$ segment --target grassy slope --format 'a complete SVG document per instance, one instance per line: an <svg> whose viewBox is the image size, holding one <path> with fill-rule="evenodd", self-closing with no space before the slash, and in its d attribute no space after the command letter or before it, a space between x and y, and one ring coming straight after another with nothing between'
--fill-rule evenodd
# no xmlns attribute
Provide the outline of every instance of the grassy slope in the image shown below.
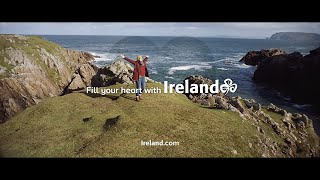
<svg viewBox="0 0 320 180"><path fill-rule="evenodd" d="M9 41L5 40L3 36L0 35L0 66L7 68L5 72L0 74L0 78L4 78L9 76L10 72L12 68L13 70L14 66L9 64L5 62L4 61L5 58L9 58L7 54L5 54L4 49L8 47L11 47L11 43Z"/></svg>
<svg viewBox="0 0 320 180"><path fill-rule="evenodd" d="M256 151L256 147L249 148L249 142L253 144L257 141L255 128L245 121L243 121L235 112L204 108L188 100L185 96L178 94L145 94L142 102L133 101L134 94L128 94L124 96L114 95L120 98L113 100L105 96L92 97L80 92L58 97L50 98L38 104L27 109L0 126L0 132L1 156L8 157L131 157L250 157L262 156ZM141 140L147 141L151 140L178 141L181 145L172 147L162 146L140 146ZM104 130L103 126L107 118L113 118L119 115L122 116L117 124L108 130ZM146 87L153 87L158 86L162 88L161 84L148 83ZM83 122L83 118L92 116L92 121ZM116 85L112 88L118 88L125 85ZM231 152L237 150L237 155Z"/></svg>

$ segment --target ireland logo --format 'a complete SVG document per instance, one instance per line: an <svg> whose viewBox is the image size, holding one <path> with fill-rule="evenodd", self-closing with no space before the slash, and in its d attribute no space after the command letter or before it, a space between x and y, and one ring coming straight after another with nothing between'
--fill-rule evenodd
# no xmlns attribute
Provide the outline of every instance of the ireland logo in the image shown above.
<svg viewBox="0 0 320 180"><path fill-rule="evenodd" d="M235 92L237 88L237 84L233 83L234 82L230 79L225 79L224 82L225 83L220 86L220 91L226 95L229 91L233 93Z"/></svg>

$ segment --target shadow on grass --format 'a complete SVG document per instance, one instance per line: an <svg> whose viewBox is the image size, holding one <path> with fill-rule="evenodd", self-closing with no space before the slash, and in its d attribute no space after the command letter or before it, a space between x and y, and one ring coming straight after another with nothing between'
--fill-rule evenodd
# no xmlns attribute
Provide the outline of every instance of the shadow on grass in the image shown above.
<svg viewBox="0 0 320 180"><path fill-rule="evenodd" d="M131 97L124 93L123 93L119 95L122 97L130 100L136 101L135 100L135 98L133 97Z"/></svg>
<svg viewBox="0 0 320 180"><path fill-rule="evenodd" d="M199 105L199 107L207 109L213 109L220 110L218 109L222 110L224 109L216 105L212 106L204 105Z"/></svg>
<svg viewBox="0 0 320 180"><path fill-rule="evenodd" d="M116 125L116 124L120 118L120 115L116 116L118 117L110 118L106 119L105 123L103 127L105 131L109 130L109 129L115 125Z"/></svg>
<svg viewBox="0 0 320 180"><path fill-rule="evenodd" d="M201 108L212 109L217 109L217 108L210 106L200 106Z"/></svg>
<svg viewBox="0 0 320 180"><path fill-rule="evenodd" d="M111 95L104 95L97 93L92 93L80 92L88 96L93 98L104 97L108 98L112 100L116 100L121 96Z"/></svg>
<svg viewBox="0 0 320 180"><path fill-rule="evenodd" d="M121 118L121 116L119 114L117 117L111 118L107 118L103 126L103 130L105 130L99 135L97 137L91 138L85 141L81 147L75 151L75 153L77 156L81 156L81 153L86 150L86 148L94 144L99 142L103 137L105 132L107 132L111 128L117 124L117 123ZM87 118L89 119L92 117ZM87 119L86 117L85 119Z"/></svg>
<svg viewBox="0 0 320 180"><path fill-rule="evenodd" d="M112 100L116 100L120 98L121 97L131 100L135 101L135 97L131 97L128 95L124 93L123 93L119 95L107 95L109 94L104 95L97 93L92 93L80 92L78 93L82 93L92 98L104 97L108 98Z"/></svg>

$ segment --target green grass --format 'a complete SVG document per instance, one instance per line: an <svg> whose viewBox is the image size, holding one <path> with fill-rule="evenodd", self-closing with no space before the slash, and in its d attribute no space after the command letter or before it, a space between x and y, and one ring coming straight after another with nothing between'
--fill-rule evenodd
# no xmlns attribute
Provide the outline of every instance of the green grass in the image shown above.
<svg viewBox="0 0 320 180"><path fill-rule="evenodd" d="M14 67L14 66L9 64L4 61L5 58L9 58L7 54L6 55L4 51L5 49L6 48L11 47L12 43L11 43L4 38L4 36L0 35L0 66L1 66L6 68L6 71L4 73L0 74L0 78L5 78L9 76L10 72Z"/></svg>
<svg viewBox="0 0 320 180"><path fill-rule="evenodd" d="M284 139L280 137L280 136L276 134L272 127L268 124L262 123L264 122L259 122L259 125L258 125L265 133L266 137L268 137L272 138L273 141L279 144L281 144L285 143Z"/></svg>
<svg viewBox="0 0 320 180"><path fill-rule="evenodd" d="M256 147L249 148L249 143L255 144L257 140L255 136L257 130L247 122L242 121L238 114L233 112L202 107L188 100L183 94L144 94L142 102L133 101L134 93L123 96L112 94L119 99L113 100L105 96L92 97L80 92L62 96L49 98L38 104L27 109L0 126L0 133L1 155L5 157L260 157ZM162 146L140 146L141 140L146 141L150 140L157 141L178 141L180 145L172 147ZM119 116L121 117L117 124L106 132L102 127L107 119ZM162 87L162 85L154 83L147 83L147 87ZM92 121L82 122L85 117L92 117ZM125 85L115 85L111 88L128 87ZM233 154L231 150L236 150L238 154ZM129 85L131 89L135 85Z"/></svg>
<svg viewBox="0 0 320 180"><path fill-rule="evenodd" d="M267 114L274 120L278 123L282 123L283 116L277 113L270 111L266 110L268 109L262 108L262 111Z"/></svg>
<svg viewBox="0 0 320 180"><path fill-rule="evenodd" d="M277 143L281 144L285 143L284 139L277 135L271 126L263 123L260 123L260 125L264 127L264 129L267 133L269 136L273 137L273 138ZM276 122L280 124L283 124L282 120L283 118L283 116L277 113L270 111L269 111L265 108L261 108L261 109L264 113L268 115Z"/></svg>
<svg viewBox="0 0 320 180"><path fill-rule="evenodd" d="M0 62L0 66L5 67L6 69L6 71L0 74L0 79L3 78L5 78L9 76L10 72L14 67L14 66L5 62L4 61L4 56L2 54L4 53L0 52L0 59L1 57Z"/></svg>
<svg viewBox="0 0 320 180"><path fill-rule="evenodd" d="M248 109L247 105L244 103L243 99L240 99L239 101L242 107L246 109Z"/></svg>
<svg viewBox="0 0 320 180"><path fill-rule="evenodd" d="M12 45L12 43L5 39L5 36L7 35L0 35L0 51L5 49L6 48L13 46Z"/></svg>
<svg viewBox="0 0 320 180"><path fill-rule="evenodd" d="M308 139L311 145L314 146L319 146L320 144L320 139L314 130L314 129L309 126L307 128L306 126L306 131L308 134Z"/></svg>
<svg viewBox="0 0 320 180"><path fill-rule="evenodd" d="M274 131L271 126L260 121L257 125L264 131L266 137L271 137L273 141L279 144L283 144L284 143L284 139L277 135ZM270 115L271 118L278 122L282 119L282 116L278 114L268 111L264 108L261 108L262 111L267 114ZM242 106L246 109L249 109L244 102L243 99L240 99L240 102Z"/></svg>
<svg viewBox="0 0 320 180"><path fill-rule="evenodd" d="M58 48L59 50L59 45L49 41L43 39L42 37L38 36L28 36L27 46L23 45L17 46L19 47L27 54L29 58L34 60L36 64L42 68L54 83L55 82L57 85L61 79L61 78L58 73L58 72L53 69L51 69L42 61L38 51L36 51L40 49L38 47L44 48L47 52L55 56L56 56L60 53L57 53ZM62 61L64 60L65 61L63 57L62 59L62 56L58 56Z"/></svg>
<svg viewBox="0 0 320 180"><path fill-rule="evenodd" d="M53 42L49 41L48 41L44 39L40 36L28 36L27 35L29 44L37 45L42 48L47 49L45 50L51 54L55 54L54 55L56 54L58 49L60 49L60 46L57 44Z"/></svg>
<svg viewBox="0 0 320 180"><path fill-rule="evenodd" d="M42 48L43 48L49 53L57 57L63 62L67 62L67 61L63 55L59 52L62 50L62 47L54 42L48 41L44 39L40 36L28 36L27 35L29 44L37 45Z"/></svg>

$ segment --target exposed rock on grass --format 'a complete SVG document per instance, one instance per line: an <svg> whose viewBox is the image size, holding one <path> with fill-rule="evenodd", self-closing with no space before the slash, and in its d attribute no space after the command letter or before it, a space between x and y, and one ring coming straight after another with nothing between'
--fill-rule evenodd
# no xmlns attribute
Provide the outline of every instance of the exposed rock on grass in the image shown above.
<svg viewBox="0 0 320 180"><path fill-rule="evenodd" d="M219 109L229 110L238 113L240 117L249 122L255 127L258 133L257 136L260 140L258 144L263 152L263 157L312 157L320 155L319 140L313 129L312 121L304 114L293 114L289 113L285 110L278 107L273 104L271 104L265 107L251 99L244 99L238 96L236 97L231 97L220 94L190 94L185 94L189 99L196 103L207 106L211 97L215 99L213 107ZM193 81L193 83L203 83L208 82L210 84L212 81L201 76L191 76L186 79L197 79L197 81ZM270 136L277 136L278 141L271 140Z"/></svg>

